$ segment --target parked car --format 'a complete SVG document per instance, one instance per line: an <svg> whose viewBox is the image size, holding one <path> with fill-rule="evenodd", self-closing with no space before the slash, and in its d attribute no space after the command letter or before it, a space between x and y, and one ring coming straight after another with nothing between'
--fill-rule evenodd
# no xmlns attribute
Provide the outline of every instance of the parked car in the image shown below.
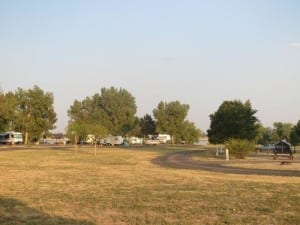
<svg viewBox="0 0 300 225"><path fill-rule="evenodd" d="M149 139L145 141L145 144L148 145L157 145L161 143L161 141L157 139Z"/></svg>
<svg viewBox="0 0 300 225"><path fill-rule="evenodd" d="M260 145L258 148L259 151L262 152L267 152L268 153L274 151L275 147L275 145L273 144L268 144L266 145Z"/></svg>

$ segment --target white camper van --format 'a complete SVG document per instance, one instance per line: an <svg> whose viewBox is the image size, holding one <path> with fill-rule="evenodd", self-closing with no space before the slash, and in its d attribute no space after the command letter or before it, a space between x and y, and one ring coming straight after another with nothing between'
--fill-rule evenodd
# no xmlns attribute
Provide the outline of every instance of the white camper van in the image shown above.
<svg viewBox="0 0 300 225"><path fill-rule="evenodd" d="M0 143L3 144L18 144L23 143L22 133L18 132L10 131L8 132L7 132L0 134Z"/></svg>

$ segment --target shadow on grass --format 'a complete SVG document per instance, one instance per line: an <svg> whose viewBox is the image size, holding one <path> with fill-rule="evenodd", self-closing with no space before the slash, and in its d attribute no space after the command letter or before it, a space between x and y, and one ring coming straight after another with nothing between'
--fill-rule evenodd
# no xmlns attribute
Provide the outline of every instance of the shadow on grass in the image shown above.
<svg viewBox="0 0 300 225"><path fill-rule="evenodd" d="M51 216L35 209L31 208L27 206L23 203L18 200L10 198L0 197L0 225L42 225L40 224L47 225L94 225L91 222L82 220L75 220L73 219L54 216Z"/></svg>

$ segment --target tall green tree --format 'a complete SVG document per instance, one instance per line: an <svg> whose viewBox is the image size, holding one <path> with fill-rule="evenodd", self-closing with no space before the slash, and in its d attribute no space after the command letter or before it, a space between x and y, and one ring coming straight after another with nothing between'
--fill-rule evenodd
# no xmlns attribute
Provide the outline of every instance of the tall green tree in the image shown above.
<svg viewBox="0 0 300 225"><path fill-rule="evenodd" d="M119 89L112 87L108 89L106 88L101 88L100 106L103 111L102 115L104 119L103 123L114 136L120 134L125 136L128 132L132 129L135 122L135 116L137 109L134 97L126 90L121 88Z"/></svg>
<svg viewBox="0 0 300 225"><path fill-rule="evenodd" d="M274 129L277 135L278 139L286 139L288 142L289 140L293 125L290 123L275 122L273 125L274 127Z"/></svg>
<svg viewBox="0 0 300 225"><path fill-rule="evenodd" d="M130 130L127 134L127 136L131 136L142 137L141 131L140 120L138 117L135 117L135 119L134 124L133 124L131 129Z"/></svg>
<svg viewBox="0 0 300 225"><path fill-rule="evenodd" d="M4 92L0 90L0 132L3 132L9 130L16 130L15 117L16 117L17 105L17 101L13 92L4 93Z"/></svg>
<svg viewBox="0 0 300 225"><path fill-rule="evenodd" d="M39 140L42 136L44 134L55 128L55 124L57 120L53 105L54 101L53 94L49 92L45 92L40 88L38 86L34 86L32 89L26 90L19 88L18 89L15 94L17 101L18 107L18 111L16 117L16 126L20 127L25 135L25 144L27 144L29 140L31 141L35 141Z"/></svg>
<svg viewBox="0 0 300 225"><path fill-rule="evenodd" d="M192 134L191 130L193 130L194 134L198 134L197 130L193 124L186 120L187 114L189 109L189 105L185 104L182 104L178 101L169 102L169 103L161 101L158 105L156 109L153 110L153 114L156 120L156 129L157 133L166 133L172 136L172 143L180 141L180 139L184 136L183 133L184 128L185 130L190 132L190 137L192 136L191 133Z"/></svg>
<svg viewBox="0 0 300 225"><path fill-rule="evenodd" d="M264 127L260 124L259 123L258 131L258 135L255 140L256 140L256 143L263 144L263 145L268 144L270 144L278 142L280 138L279 138L277 133L275 129L270 127Z"/></svg>
<svg viewBox="0 0 300 225"><path fill-rule="evenodd" d="M227 140L232 138L241 139L254 140L257 135L258 124L258 120L255 116L256 110L252 109L250 101L243 102L236 100L232 101L224 101L221 105L216 112L210 115L210 121L211 119L210 127L207 132L208 133L209 141L212 143L218 144L223 143Z"/></svg>
<svg viewBox="0 0 300 225"><path fill-rule="evenodd" d="M177 137L177 140L180 141L184 141L189 144L192 144L199 141L199 137L201 136L201 132L200 129L197 129L194 123L186 120L182 125L180 137Z"/></svg>
<svg viewBox="0 0 300 225"><path fill-rule="evenodd" d="M91 97L87 97L82 101L75 100L73 104L68 111L69 119L68 133L77 132L77 135L84 140L90 131L89 127L96 125L105 129L109 133L113 135L121 135L125 136L135 127L136 121L136 109L135 98L126 90L121 88L119 89L113 87L109 88L102 88L100 93L97 93Z"/></svg>
<svg viewBox="0 0 300 225"><path fill-rule="evenodd" d="M156 126L155 122L150 114L146 114L143 118L140 119L141 135L143 136L152 135L156 133Z"/></svg>
<svg viewBox="0 0 300 225"><path fill-rule="evenodd" d="M294 127L293 125L293 127L290 134L290 140L291 144L295 147L296 145L300 144L300 119Z"/></svg>
<svg viewBox="0 0 300 225"><path fill-rule="evenodd" d="M257 126L257 134L255 138L255 143L257 143L262 144L264 136L265 128L262 123L258 123Z"/></svg>

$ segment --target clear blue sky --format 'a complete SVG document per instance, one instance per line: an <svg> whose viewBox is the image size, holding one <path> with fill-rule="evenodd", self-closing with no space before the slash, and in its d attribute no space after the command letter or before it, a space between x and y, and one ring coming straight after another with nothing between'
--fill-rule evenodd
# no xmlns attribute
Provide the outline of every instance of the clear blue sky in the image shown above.
<svg viewBox="0 0 300 225"><path fill-rule="evenodd" d="M58 0L46 1L0 0L0 85L4 91L14 91L18 86L27 89L37 85L46 91L52 92L55 97L55 109L58 114L57 131L63 131L68 122L67 111L75 99L81 100L100 91L101 87L122 87L131 92L136 99L139 117L151 112L161 100L168 101L178 100L191 106L188 119L194 122L201 130L206 131L210 124L209 115L214 112L224 100L250 100L254 108L258 110L257 116L265 126L270 126L276 121L295 123L300 119L300 0L230 0L226 1L176 0L126 1Z"/></svg>

